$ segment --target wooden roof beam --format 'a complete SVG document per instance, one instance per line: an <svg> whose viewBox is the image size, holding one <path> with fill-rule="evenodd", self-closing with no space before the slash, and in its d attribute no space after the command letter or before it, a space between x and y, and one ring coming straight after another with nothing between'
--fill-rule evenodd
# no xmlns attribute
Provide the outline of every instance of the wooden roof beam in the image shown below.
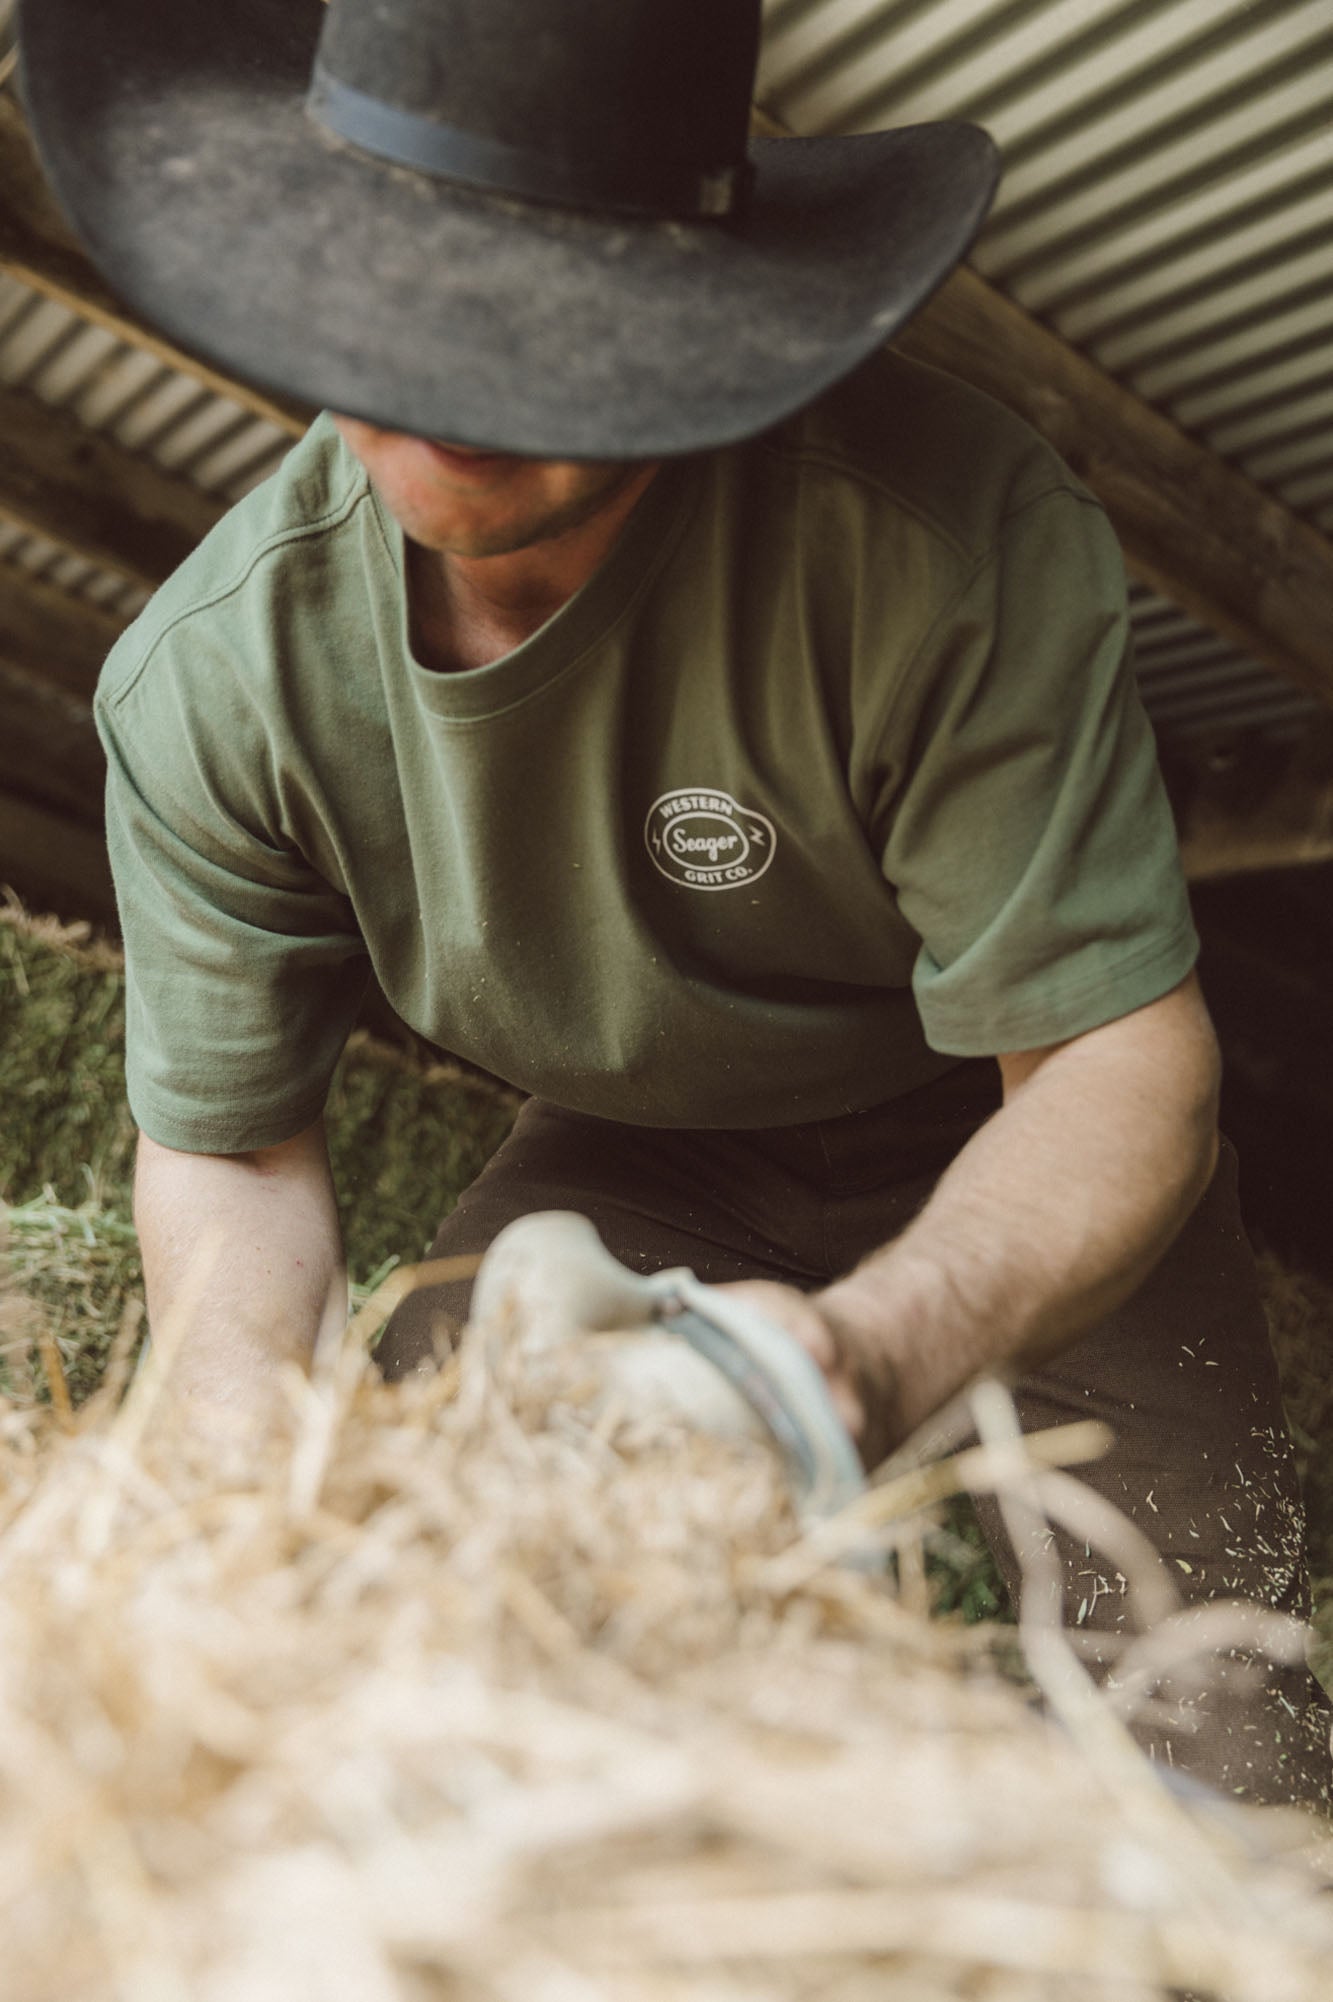
<svg viewBox="0 0 1333 2002"><path fill-rule="evenodd" d="M11 563L0 566L0 662L7 662L76 698L90 701L101 664L127 622L125 618L36 577Z"/></svg>
<svg viewBox="0 0 1333 2002"><path fill-rule="evenodd" d="M115 442L110 436L87 429L69 412L14 390L0 390L0 434L6 447L0 455L0 520L38 535L99 566L107 566L150 590L163 581L184 559L225 510L222 504Z"/></svg>
<svg viewBox="0 0 1333 2002"><path fill-rule="evenodd" d="M0 785L0 886L12 886L32 908L115 925L116 906L105 842L99 830L72 821L67 815L14 795Z"/></svg>
<svg viewBox="0 0 1333 2002"><path fill-rule="evenodd" d="M1254 871L1333 861L1333 721L1322 725L1293 746L1266 770L1249 771L1243 766L1237 776L1198 771L1179 812L1180 853L1189 880L1202 881Z"/></svg>
<svg viewBox="0 0 1333 2002"><path fill-rule="evenodd" d="M1238 819L1220 820L1191 832L1181 846L1181 858L1187 880L1192 883L1211 881L1250 873L1283 870L1333 862L1333 782L1329 782L1318 799L1311 796L1301 810L1312 817L1309 825L1292 825L1288 818L1269 813L1263 825Z"/></svg>
<svg viewBox="0 0 1333 2002"><path fill-rule="evenodd" d="M965 378L1016 411L1048 439L1105 507L1120 538L1129 569L1137 578L1273 670L1329 703L1333 703L1333 543L964 266L957 271L897 339L901 350Z"/></svg>
<svg viewBox="0 0 1333 2002"><path fill-rule="evenodd" d="M1014 410L1052 443L1108 511L1134 576L1262 663L1333 704L1333 542L1186 433L964 265L911 321L895 343L902 351L969 381ZM780 121L756 107L753 129L774 136L789 136Z"/></svg>
<svg viewBox="0 0 1333 2002"><path fill-rule="evenodd" d="M51 810L100 833L102 822L105 760L88 702L76 699L42 677L31 675L0 659L0 791Z"/></svg>

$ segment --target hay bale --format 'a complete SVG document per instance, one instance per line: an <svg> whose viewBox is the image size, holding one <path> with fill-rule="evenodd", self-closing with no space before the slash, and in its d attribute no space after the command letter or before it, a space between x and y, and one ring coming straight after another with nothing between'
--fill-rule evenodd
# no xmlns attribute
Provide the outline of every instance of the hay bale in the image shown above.
<svg viewBox="0 0 1333 2002"><path fill-rule="evenodd" d="M124 969L120 952L94 936L90 927L29 915L11 898L0 904L0 1083L7 1114L0 1126L0 1203L76 1211L87 1217L128 1224L135 1131L124 1098ZM446 1212L504 1137L514 1117L518 1096L445 1060L421 1062L362 1032L352 1036L332 1082L326 1120L350 1270L363 1283L398 1260L419 1258Z"/></svg>
<svg viewBox="0 0 1333 2002"><path fill-rule="evenodd" d="M94 937L88 925L64 926L53 919L29 916L10 897L0 904L0 1083L6 1112L0 1127L0 1200L22 1202L51 1187L53 1201L70 1208L89 1202L123 1209L132 1162L134 1131L124 1099L123 1052L123 966L119 953Z"/></svg>
<svg viewBox="0 0 1333 2002"><path fill-rule="evenodd" d="M791 1549L796 1530L775 1459L764 1447L615 1418L576 1349L525 1358L506 1329L472 1330L461 1356L434 1382L384 1387L352 1350L290 1386L291 1424L224 1481L165 1424L154 1373L67 1421L12 1405L0 1414L0 1909L7 2002L686 2002L927 2002L966 1995L996 2002L1143 2002L1186 1986L1237 2002L1313 2002L1327 1992L1333 1909L1312 1863L1277 1859L1271 1816L1200 1817L1169 1796L1112 1724L1065 1733L1039 1717L966 1630L913 1616L876 1580Z"/></svg>

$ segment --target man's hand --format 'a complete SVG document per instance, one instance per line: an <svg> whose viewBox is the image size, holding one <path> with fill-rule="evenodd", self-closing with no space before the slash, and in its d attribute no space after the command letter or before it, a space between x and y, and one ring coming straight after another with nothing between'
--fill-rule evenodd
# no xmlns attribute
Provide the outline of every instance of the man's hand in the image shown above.
<svg viewBox="0 0 1333 2002"><path fill-rule="evenodd" d="M794 1337L823 1371L836 1411L868 1466L876 1466L904 1436L898 1413L898 1382L888 1343L877 1337L867 1342L861 1329L840 1319L825 1306L826 1294L809 1295L779 1282L760 1280L728 1283L718 1289L742 1299Z"/></svg>
<svg viewBox="0 0 1333 2002"><path fill-rule="evenodd" d="M971 1378L988 1369L1035 1364L1078 1338L1137 1288L1169 1246L1202 1194L1216 1162L1218 1062L1215 1039L1194 976L1153 1004L1061 1045L999 1056L1005 1104L956 1157L921 1213L901 1236L868 1257L854 1272L812 1295L771 1282L746 1282L735 1289L797 1337L825 1371L839 1411L872 1467Z"/></svg>
<svg viewBox="0 0 1333 2002"><path fill-rule="evenodd" d="M184 1421L202 1428L230 1413L236 1426L260 1428L278 1414L278 1374L285 1363L307 1364L321 1330L336 1333L345 1320L347 1294L340 1236L322 1122L279 1145L237 1156L182 1153L141 1136L135 1184L135 1215L143 1257L150 1331L159 1340L169 1336L173 1349L171 1385ZM184 1326L173 1324L195 1295Z"/></svg>

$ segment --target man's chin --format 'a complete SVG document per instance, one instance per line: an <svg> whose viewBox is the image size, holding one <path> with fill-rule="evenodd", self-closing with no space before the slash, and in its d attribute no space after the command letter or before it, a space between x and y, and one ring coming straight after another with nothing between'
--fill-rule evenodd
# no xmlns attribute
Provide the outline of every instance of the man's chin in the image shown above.
<svg viewBox="0 0 1333 2002"><path fill-rule="evenodd" d="M559 540L600 515L642 470L639 466L617 466L600 484L580 491L557 503L547 499L537 505L518 507L507 513L486 508L484 493L478 492L475 509L460 503L457 509L443 510L433 519L420 516L414 521L399 517L406 534L436 554L472 561L505 556Z"/></svg>
<svg viewBox="0 0 1333 2002"><path fill-rule="evenodd" d="M463 486L493 484L496 478L520 463L513 455L467 447L458 447L435 441L417 441L438 467L456 483Z"/></svg>
<svg viewBox="0 0 1333 2002"><path fill-rule="evenodd" d="M433 554L469 561L477 561L514 554L552 539L561 530L552 530L543 522L490 528L468 528L448 529L426 525L419 530L404 523L404 532L423 549Z"/></svg>

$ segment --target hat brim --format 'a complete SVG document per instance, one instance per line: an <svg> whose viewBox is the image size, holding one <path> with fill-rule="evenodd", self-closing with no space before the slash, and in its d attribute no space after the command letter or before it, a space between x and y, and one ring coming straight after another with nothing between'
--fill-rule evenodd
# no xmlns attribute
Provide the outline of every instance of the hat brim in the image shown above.
<svg viewBox="0 0 1333 2002"><path fill-rule="evenodd" d="M977 127L949 122L847 138L755 141L753 194L743 216L718 225L599 217L483 192L382 163L335 139L309 116L304 101L324 7L316 0L28 0L21 27L25 95L40 149L56 191L99 268L128 304L183 345L236 376L397 430L547 458L646 458L689 452L756 434L812 399L895 333L964 255L989 205L999 173L993 144Z"/></svg>

